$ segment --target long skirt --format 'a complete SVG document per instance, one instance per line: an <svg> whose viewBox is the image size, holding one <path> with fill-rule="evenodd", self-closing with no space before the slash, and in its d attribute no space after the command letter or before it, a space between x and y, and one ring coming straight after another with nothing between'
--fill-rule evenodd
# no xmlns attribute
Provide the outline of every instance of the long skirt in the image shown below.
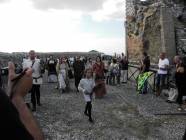
<svg viewBox="0 0 186 140"><path fill-rule="evenodd" d="M67 77L66 76L66 70L61 70L61 71L58 76L59 86L60 89L65 89L66 87L66 82L65 82Z"/></svg>
<svg viewBox="0 0 186 140"><path fill-rule="evenodd" d="M56 83L57 81L57 75L55 74L52 74L48 75L48 82L51 83Z"/></svg>
<svg viewBox="0 0 186 140"><path fill-rule="evenodd" d="M96 86L94 93L95 93L95 97L98 98L103 98L106 93L106 85L104 80L100 79L99 80L95 80L95 88Z"/></svg>

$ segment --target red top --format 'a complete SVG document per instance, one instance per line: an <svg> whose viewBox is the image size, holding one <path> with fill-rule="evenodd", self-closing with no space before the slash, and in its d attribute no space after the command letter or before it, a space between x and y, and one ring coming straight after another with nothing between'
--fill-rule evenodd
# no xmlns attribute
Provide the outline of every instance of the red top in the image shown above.
<svg viewBox="0 0 186 140"><path fill-rule="evenodd" d="M93 72L97 75L95 76L103 77L104 75L104 64L102 61L100 64L96 63L93 65Z"/></svg>

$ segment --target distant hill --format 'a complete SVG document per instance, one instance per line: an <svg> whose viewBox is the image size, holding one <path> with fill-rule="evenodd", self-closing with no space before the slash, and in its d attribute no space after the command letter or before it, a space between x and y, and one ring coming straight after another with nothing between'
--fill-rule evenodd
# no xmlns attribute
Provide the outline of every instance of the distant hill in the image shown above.
<svg viewBox="0 0 186 140"><path fill-rule="evenodd" d="M88 52L90 53L100 53L100 52L95 50L91 50L91 51Z"/></svg>
<svg viewBox="0 0 186 140"><path fill-rule="evenodd" d="M97 55L101 55L101 53L95 50L93 50L89 52L49 52L43 53L39 52L37 53L36 51L37 57L38 55L40 59L41 58L45 60L45 59L51 55L52 55L56 58L65 57L69 57L84 56L89 58L89 57L94 59ZM28 53L26 52L20 52L6 53L0 52L0 66L3 67L7 66L8 65L8 61L13 61L15 63L20 64L22 63L22 59L28 56Z"/></svg>

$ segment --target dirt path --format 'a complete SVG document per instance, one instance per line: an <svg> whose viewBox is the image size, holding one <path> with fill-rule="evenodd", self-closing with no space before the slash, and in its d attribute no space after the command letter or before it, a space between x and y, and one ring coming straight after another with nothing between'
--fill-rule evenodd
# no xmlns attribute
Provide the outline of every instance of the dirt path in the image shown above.
<svg viewBox="0 0 186 140"><path fill-rule="evenodd" d="M44 84L41 88L42 96L41 98L42 106L37 108L37 113L34 114L38 120L42 128L46 138L46 140L112 140L181 140L182 135L185 128L186 116L156 116L152 114L159 112L175 112L177 106L174 104L169 104L165 102L162 98L158 98L151 94L143 95L137 95L134 87L130 83L126 85L116 86L107 86L108 94L102 99L94 99L93 104L93 116L95 123L93 124L89 123L87 117L83 114L85 103L83 97L81 93L76 94L73 85L73 81L71 81L72 92L61 94L54 87L56 86L53 84Z"/></svg>

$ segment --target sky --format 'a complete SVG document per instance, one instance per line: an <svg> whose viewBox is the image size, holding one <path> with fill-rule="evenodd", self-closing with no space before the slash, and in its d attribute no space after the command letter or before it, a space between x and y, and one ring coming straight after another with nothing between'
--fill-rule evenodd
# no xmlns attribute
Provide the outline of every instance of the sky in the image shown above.
<svg viewBox="0 0 186 140"><path fill-rule="evenodd" d="M125 44L124 22L125 8L125 0L0 0L0 52L27 52L32 49L38 52L73 52L71 51L86 52L92 50L97 50L106 54L111 54L124 52Z"/></svg>

